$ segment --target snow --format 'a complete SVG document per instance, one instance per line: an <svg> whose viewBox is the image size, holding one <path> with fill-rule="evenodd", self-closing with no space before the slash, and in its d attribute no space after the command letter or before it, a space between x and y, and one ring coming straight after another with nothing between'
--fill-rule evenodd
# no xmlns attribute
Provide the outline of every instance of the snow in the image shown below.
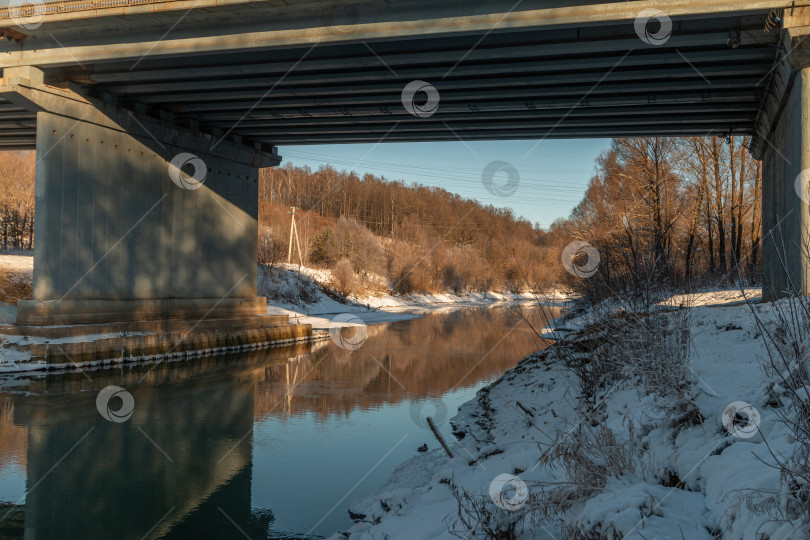
<svg viewBox="0 0 810 540"><path fill-rule="evenodd" d="M17 255L0 255L0 269L8 270L17 273L26 274L32 278L33 276L33 256Z"/></svg>
<svg viewBox="0 0 810 540"><path fill-rule="evenodd" d="M474 292L458 293L417 293L406 295L396 295L378 292L389 287L380 285L385 279L381 276L372 275L367 278L376 283L375 293L350 297L349 301L341 301L325 293L324 288L329 288L332 278L331 271L310 268L296 265L280 264L269 273L259 271L258 294L268 296L267 314L282 314L290 316L291 322L310 324L316 329L327 329L339 326L348 326L336 315L353 314L367 325L411 319L431 312L478 306L489 306L502 302L528 301L537 300L531 293ZM543 301L564 302L569 300L560 290L543 295Z"/></svg>
<svg viewBox="0 0 810 540"><path fill-rule="evenodd" d="M643 528L643 538L668 538L709 539L714 538L707 529L706 520L701 518L704 512L703 499L700 493L668 488L659 484L654 485L640 480L622 479L611 479L602 492L586 502L579 514L578 520L583 526L584 531L592 530L596 527L603 533L612 533L626 539L638 530ZM644 516L644 521L640 524L640 516Z"/></svg>
<svg viewBox="0 0 810 540"><path fill-rule="evenodd" d="M30 291L33 281L33 256L11 255L0 255L0 288L5 289L9 289L7 293L13 295L15 291L26 290ZM8 324L13 323L16 319L16 306L0 301L0 324Z"/></svg>
<svg viewBox="0 0 810 540"><path fill-rule="evenodd" d="M666 302L671 305L687 305L692 307L703 306L715 306L715 307L741 304L747 300L755 302L761 301L761 288L747 288L743 289L721 289L707 290L691 294L684 294L674 295Z"/></svg>
<svg viewBox="0 0 810 540"><path fill-rule="evenodd" d="M769 403L769 387L775 382L762 368L766 350L751 309L767 324L773 324L775 304L762 304L760 289L704 291L670 298L660 307L688 306L693 351L689 365L694 381L694 400L704 420L674 427L673 412L661 400L628 381L602 395L602 424L624 440L636 437L638 463L630 473L610 476L605 485L571 506L562 516L548 517L539 512L527 513L552 483L569 480L563 467L541 464L540 455L557 441L597 429L578 416L576 380L551 354L539 353L528 357L461 407L452 424L459 439L450 446L456 456L451 459L438 449L416 457L398 467L388 482L371 495L350 505L353 514L365 516L347 531L336 532L331 539L442 538L465 537L465 530L459 520L459 506L451 484L482 501L494 502L488 495L492 480L503 473L515 475L529 487L530 496L524 510L512 515L489 504L495 514L519 521L518 538L564 538L574 529L583 537L630 538L722 538L759 539L807 538L807 525L776 522L766 512L754 513L750 507L780 488L779 470L773 467L772 453L792 455L795 440ZM723 412L729 404L740 401L752 405L760 413L759 428L751 437L735 436L723 426ZM574 332L585 324L585 316L563 321Z"/></svg>

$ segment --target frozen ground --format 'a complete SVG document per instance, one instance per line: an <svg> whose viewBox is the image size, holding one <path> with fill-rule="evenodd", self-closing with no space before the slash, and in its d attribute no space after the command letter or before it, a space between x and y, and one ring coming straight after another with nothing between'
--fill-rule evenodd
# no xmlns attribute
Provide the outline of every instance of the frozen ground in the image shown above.
<svg viewBox="0 0 810 540"><path fill-rule="evenodd" d="M789 523L770 518L765 500L780 488L780 476L770 452L789 457L794 452L794 438L776 413L790 408L790 398L763 367L767 353L752 308L769 329L774 325L775 310L786 304L760 304L760 290L738 291L712 291L673 298L662 306L663 317L684 316L691 335L688 371L690 398L701 413L688 418L657 394L643 390L638 382L622 380L584 402L577 379L552 349L532 355L465 404L451 421L458 439L451 444L452 460L433 442L431 450L402 464L384 486L367 498L352 503L352 513L362 517L350 530L337 533L331 539L526 538L656 538L693 539L726 538L782 540L807 537L808 526L800 520ZM546 504L552 494L569 493L566 511L555 513ZM563 322L584 347L584 316ZM752 406L738 413L736 423L723 423L723 415L735 401ZM557 460L541 461L551 449L557 449Z"/></svg>

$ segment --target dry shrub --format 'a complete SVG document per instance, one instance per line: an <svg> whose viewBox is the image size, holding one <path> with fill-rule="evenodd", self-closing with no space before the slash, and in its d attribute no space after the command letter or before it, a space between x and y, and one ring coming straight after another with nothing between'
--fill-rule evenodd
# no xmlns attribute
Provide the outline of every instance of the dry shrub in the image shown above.
<svg viewBox="0 0 810 540"><path fill-rule="evenodd" d="M555 442L542 452L540 459L542 465L562 471L565 477L562 481L530 484L528 496L524 505L513 511L507 511L497 506L488 495L475 495L452 483L451 487L459 508L450 528L450 533L463 538L511 539L521 538L522 528L529 520L539 524L554 522L560 523L566 538L600 538L597 524L589 524L583 531L583 524L570 517L570 511L580 504L602 492L610 480L616 478L644 478L647 474L646 455L637 447L634 426L629 421L626 440L604 425L594 428L583 422L569 431L558 431Z"/></svg>
<svg viewBox="0 0 810 540"><path fill-rule="evenodd" d="M593 406L610 387L621 382L631 382L659 399L659 404L677 413L674 423L682 427L701 423L703 418L693 398L694 384L689 367L691 344L691 320L688 308L667 313L647 313L635 314L624 311L606 314L560 343L553 353L576 378L581 399Z"/></svg>
<svg viewBox="0 0 810 540"><path fill-rule="evenodd" d="M442 250L436 249L433 255L434 265L437 269L437 281L446 289L458 293L473 290L487 290L493 282L488 264L483 259L474 248L467 246L457 246Z"/></svg>
<svg viewBox="0 0 810 540"><path fill-rule="evenodd" d="M520 537L523 522L529 510L525 507L516 511L508 511L497 506L488 495L480 495L470 494L457 484L452 483L451 488L458 505L457 516L450 525L449 532L456 537L465 539L474 538L481 538L499 540L515 540Z"/></svg>
<svg viewBox="0 0 810 540"><path fill-rule="evenodd" d="M466 282L463 276L459 271L458 267L454 263L450 262L443 265L441 269L441 274L440 276L442 285L447 289L456 293L460 293L466 289Z"/></svg>
<svg viewBox="0 0 810 540"><path fill-rule="evenodd" d="M614 366L630 379L638 383L646 392L664 398L665 403L670 403L699 415L698 408L692 399L693 385L689 364L691 345L691 323L690 310L682 309L671 313L645 314L637 315L629 314L619 319L606 335L602 346L594 352L599 362Z"/></svg>
<svg viewBox="0 0 810 540"><path fill-rule="evenodd" d="M350 261L346 259L341 259L331 271L332 275L331 285L342 295L347 296L357 293L359 284Z"/></svg>
<svg viewBox="0 0 810 540"><path fill-rule="evenodd" d="M400 294L404 294L420 292L430 292L434 289L432 280L428 270L418 265L408 268L404 268L398 273L392 276L394 291Z"/></svg>
<svg viewBox="0 0 810 540"><path fill-rule="evenodd" d="M387 272L395 293L404 294L415 292L428 292L434 289L430 270L424 265L425 254L420 253L413 244L403 241L392 241L387 247Z"/></svg>
<svg viewBox="0 0 810 540"><path fill-rule="evenodd" d="M287 253L288 246L286 246L277 233L276 235L271 227L264 227L259 231L258 242L258 262L264 264L272 266L285 260Z"/></svg>
<svg viewBox="0 0 810 540"><path fill-rule="evenodd" d="M588 500L601 491L610 479L634 476L644 476L645 470L641 453L635 442L635 431L632 421L628 421L628 439L620 438L610 429L603 425L593 428L583 423L576 427L573 433L565 432L558 432L556 441L540 455L540 464L565 471L566 481L543 483L539 485L540 491L532 498L531 505L533 514L547 521L561 518L577 503Z"/></svg>
<svg viewBox="0 0 810 540"><path fill-rule="evenodd" d="M361 294L372 296L377 296L389 294L392 292L391 285L387 277L379 274L367 272L363 272L357 276L358 280L358 290L356 294Z"/></svg>
<svg viewBox="0 0 810 540"><path fill-rule="evenodd" d="M767 351L765 370L769 377L777 381L770 386L770 401L779 420L785 424L795 440L793 454L785 456L768 448L771 458L767 463L780 471L781 487L779 491L754 490L746 496L748 507L756 513L766 514L778 523L810 523L810 298L794 292L787 297L771 304L775 318L775 324L766 324L752 305L751 310L759 328Z"/></svg>
<svg viewBox="0 0 810 540"><path fill-rule="evenodd" d="M646 481L652 476L645 453L638 445L633 422L628 420L626 435L620 435L599 422L604 416L603 398L616 386L631 386L656 397L658 406L674 412L672 426L675 430L704 421L692 397L694 386L688 367L691 345L691 322L689 310L638 314L597 306L592 308L589 325L564 339L548 350L563 366L574 374L579 385L581 422L569 430L559 430L552 445L542 452L540 464L563 471L563 479L558 482L546 482L536 485L530 500L533 518L544 521L559 520L567 538L598 538L601 533L592 524L584 525L570 512L578 505L598 495L613 478L638 478Z"/></svg>
<svg viewBox="0 0 810 540"><path fill-rule="evenodd" d="M340 218L334 226L326 229L314 238L312 244L312 261L327 266L332 266L344 259L349 261L356 273L368 272L383 273L385 269L385 253L380 239L364 226L356 221L344 218Z"/></svg>

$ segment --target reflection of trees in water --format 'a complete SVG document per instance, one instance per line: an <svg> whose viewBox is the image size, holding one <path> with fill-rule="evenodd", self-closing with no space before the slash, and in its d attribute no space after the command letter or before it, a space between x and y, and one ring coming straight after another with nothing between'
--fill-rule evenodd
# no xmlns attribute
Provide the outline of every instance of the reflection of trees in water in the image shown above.
<svg viewBox="0 0 810 540"><path fill-rule="evenodd" d="M27 428L23 426L18 426L13 423L14 405L13 399L0 398L0 469L13 463L15 463L24 470L26 466L27 442Z"/></svg>
<svg viewBox="0 0 810 540"><path fill-rule="evenodd" d="M13 424L14 404L12 400L0 397L0 472L5 468L15 464L24 470L27 466L27 443L28 431L26 427ZM25 509L23 505L16 505L17 501L0 501L0 538L24 538Z"/></svg>
<svg viewBox="0 0 810 540"><path fill-rule="evenodd" d="M440 395L457 387L466 387L501 374L515 365L520 359L539 348L536 337L527 326L505 309L464 309L448 314L434 314L384 327L370 327L366 343L358 351L346 351L331 343L308 354L266 367L263 378L257 383L255 409L257 415L273 414L284 415L312 412L324 417L334 414L347 414L357 408L366 409L389 403L396 403L406 398ZM544 316L538 309L525 313L537 327Z"/></svg>
<svg viewBox="0 0 810 540"><path fill-rule="evenodd" d="M27 382L0 395L0 460L18 460L26 470L28 486L39 486L29 493L24 507L17 508L0 528L0 537L19 537L24 524L30 538L139 538L154 526L148 537L182 538L231 535L231 523L221 517L220 507L251 535L262 536L273 516L251 511L252 431L255 417L270 414L281 416L310 412L325 417L417 397L442 394L458 385L467 386L499 375L537 347L533 333L502 309L489 309L437 314L391 325L371 327L365 345L356 352L343 351L331 342L319 347L302 344L235 355L225 355L148 365L119 366L82 373L43 374L27 377ZM95 399L100 389L112 384L127 388L135 398L133 417L123 424L107 422L97 412ZM55 462L60 466L49 474Z"/></svg>
<svg viewBox="0 0 810 540"><path fill-rule="evenodd" d="M32 376L20 390L28 397L11 394L0 395L0 458L3 462L16 461L27 469L28 426L72 421L77 407L85 414L96 415L93 399L100 388L113 383L131 390L136 397L136 415L146 413L167 395L197 396L200 391L207 395L204 404L218 403L220 413L231 408L235 388L255 389L253 398L254 414L259 417L272 414L281 416L311 412L323 417L399 402L404 399L440 395L458 386L463 387L498 376L538 347L532 332L505 309L465 309L443 314L439 313L390 325L376 325L368 328L368 339L358 351L345 351L329 341L313 346L301 344L232 355L223 355L151 364L145 364L90 371L92 383L83 373L77 372ZM188 410L186 420L203 421L199 413L208 410L204 406L197 411ZM544 319L538 309L529 313L536 325ZM234 415L227 420L235 425L242 421ZM171 438L169 433L154 435Z"/></svg>

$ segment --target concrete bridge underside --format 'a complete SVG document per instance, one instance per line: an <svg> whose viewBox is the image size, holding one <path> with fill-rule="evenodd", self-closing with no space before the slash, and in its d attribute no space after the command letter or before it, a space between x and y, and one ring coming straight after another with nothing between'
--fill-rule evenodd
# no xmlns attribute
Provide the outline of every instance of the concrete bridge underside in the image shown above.
<svg viewBox="0 0 810 540"><path fill-rule="evenodd" d="M782 12L783 1L688 0L615 2L581 0L381 1L170 1L157 4L120 0L86 9L87 4L47 3L42 15L0 10L0 31L10 39L1 46L0 149L38 149L35 272L35 301L22 310L41 323L53 314L91 308L108 317L111 301L143 309L143 313L259 310L255 297L257 167L277 165L276 146L296 144L694 135L754 135L753 152L765 160L765 232L780 222L791 283L808 292L808 266L798 248L807 234L808 204L794 196L794 180L805 165L806 98L804 36L810 21L802 1ZM169 162L179 154L197 156L205 165L204 183L193 188L170 179ZM413 80L435 87L438 108L420 101L430 95L417 91L415 106L430 108L429 114L414 114L402 91ZM776 243L765 240L764 255L769 287L778 295L789 284L777 270ZM646 25L637 23L650 10L659 10Z"/></svg>
<svg viewBox="0 0 810 540"><path fill-rule="evenodd" d="M248 144L277 145L386 141L480 140L643 135L703 135L709 132L751 134L774 64L780 31L765 31L767 14L781 2L678 1L604 2L573 0L508 2L504 1L333 1L284 3L268 0L253 3L229 2L212 7L198 2L168 2L157 12L87 16L85 11L49 16L23 42L7 42L0 66L34 65L44 70L46 83L69 88L80 94L98 96L131 111L153 116L216 138L224 134ZM34 147L33 116L8 102L0 110L0 146ZM437 88L441 104L433 116L418 118L402 107L402 87L414 80L423 80ZM673 23L662 44L640 40L635 19L644 9L660 9ZM653 20L649 31L661 31Z"/></svg>

